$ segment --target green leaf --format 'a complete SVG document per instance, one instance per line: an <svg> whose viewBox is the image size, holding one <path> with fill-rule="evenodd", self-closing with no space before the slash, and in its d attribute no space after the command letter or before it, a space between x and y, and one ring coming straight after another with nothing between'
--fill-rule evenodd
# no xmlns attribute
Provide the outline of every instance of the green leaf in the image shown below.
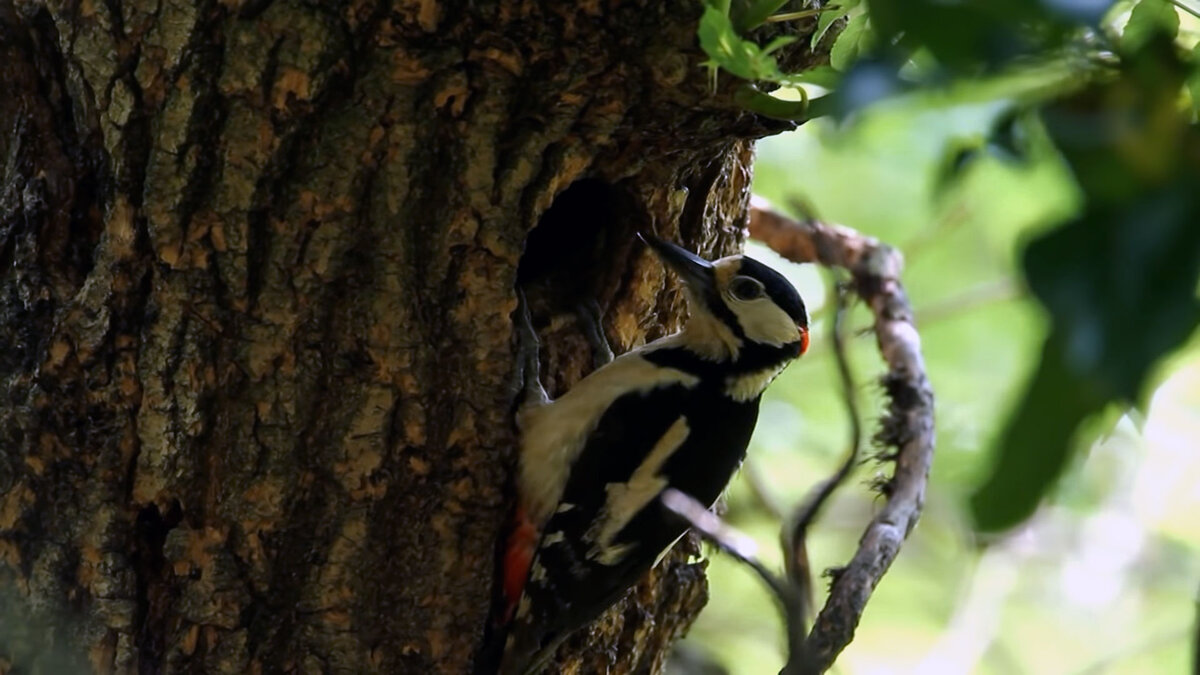
<svg viewBox="0 0 1200 675"><path fill-rule="evenodd" d="M807 97L799 101L788 101L776 98L756 89L752 85L746 84L737 89L734 96L736 102L745 109L770 118L794 121L801 121L807 119L809 103Z"/></svg>
<svg viewBox="0 0 1200 675"><path fill-rule="evenodd" d="M762 48L762 53L766 55L771 54L785 46L786 46L795 42L799 39L794 36L778 36Z"/></svg>
<svg viewBox="0 0 1200 675"><path fill-rule="evenodd" d="M860 56L868 51L873 44L874 36L868 16L864 14L859 14L850 20L837 39L830 52L830 63L833 68L839 71L844 71Z"/></svg>
<svg viewBox="0 0 1200 675"><path fill-rule="evenodd" d="M741 39L736 32L727 14L715 7L707 6L702 16L698 30L698 35L702 48L710 58L713 65L718 66L732 74L744 79L751 80L758 79L755 57L761 54L761 50L754 44Z"/></svg>
<svg viewBox="0 0 1200 675"><path fill-rule="evenodd" d="M824 12L818 16L817 24L810 43L811 48L816 49L817 46L837 20L846 16L861 3L861 0L843 0L836 5L828 7L826 12Z"/></svg>
<svg viewBox="0 0 1200 675"><path fill-rule="evenodd" d="M997 70L1020 58L1058 48L1066 41L1077 38L1082 23L1104 13L1111 0L977 0L948 2L944 0L867 0L872 22L882 44L895 45L912 51L927 49L941 65L951 70L976 74L982 70Z"/></svg>
<svg viewBox="0 0 1200 675"><path fill-rule="evenodd" d="M1137 52L1125 55L1117 78L1089 87L1047 108L1043 114L1046 130L1076 178L1087 205L1073 221L1037 239L1026 248L1023 264L1029 288L1051 314L1053 326L1037 373L1003 435L994 472L971 500L978 527L992 531L1012 526L1030 514L1070 460L1070 438L1081 421L1111 402L1136 403L1149 373L1159 359L1185 342L1200 323L1200 303L1195 292L1200 273L1200 140L1200 130L1191 125L1175 103L1187 73L1169 36L1155 31Z"/></svg>
<svg viewBox="0 0 1200 675"><path fill-rule="evenodd" d="M1179 27L1179 17L1175 7L1169 0L1141 0L1132 11L1121 38L1121 44L1124 49L1132 51L1141 48L1154 33L1162 32L1173 38L1177 35Z"/></svg>
<svg viewBox="0 0 1200 675"><path fill-rule="evenodd" d="M950 143L943 154L942 161L935 175L933 186L936 193L942 193L956 186L963 177L967 174L968 170L978 162L984 154L984 148L982 139L968 139L964 138Z"/></svg>
<svg viewBox="0 0 1200 675"><path fill-rule="evenodd" d="M1095 204L1074 222L1035 241L1027 248L1024 263L1030 288L1052 314L1056 332L1062 336L1063 362L1093 393L1107 400L1135 401L1146 375L1157 358L1186 340L1200 320L1200 307L1193 293L1200 270L1200 203L1195 196L1200 188L1200 173L1191 173L1165 186L1139 194L1123 207ZM1200 148L1200 138L1193 138L1190 144Z"/></svg>
<svg viewBox="0 0 1200 675"><path fill-rule="evenodd" d="M1091 394L1086 382L1078 379L1060 359L1063 352L1060 336L1052 335L1044 345L1040 364L1019 404L1001 441L1002 453L989 478L971 497L970 504L977 529L984 532L999 532L1020 523L1033 513L1045 494L1056 484L1070 458L1075 434L1079 424L1103 407L1103 400Z"/></svg>
<svg viewBox="0 0 1200 675"><path fill-rule="evenodd" d="M737 24L742 31L749 31L763 24L773 14L789 1L787 0L752 0L743 12L739 13Z"/></svg>
<svg viewBox="0 0 1200 675"><path fill-rule="evenodd" d="M1012 527L1027 517L1056 483L1075 448L1071 442L1079 424L1111 402L1135 401L1148 373L1159 358L1184 343L1200 322L1200 305L1193 294L1200 268L1200 201L1200 172L1194 171L1172 185L1132 200L1123 212L1111 213L1104 207L1092 209L1076 221L1030 244L1025 254L1025 268L1030 287L1053 315L1054 329L1043 350L1041 363L999 445L999 460L992 474L973 496L971 503L978 529L994 532ZM1191 147L1200 148L1199 137L1192 139Z"/></svg>
<svg viewBox="0 0 1200 675"><path fill-rule="evenodd" d="M828 66L820 66L796 74L793 78L799 83L815 85L827 89L832 89L837 86L841 78L841 73Z"/></svg>
<svg viewBox="0 0 1200 675"><path fill-rule="evenodd" d="M1191 72L1187 79L1186 83L1191 99L1191 109L1193 113L1193 119L1200 117L1200 43L1198 43L1191 53Z"/></svg>
<svg viewBox="0 0 1200 675"><path fill-rule="evenodd" d="M795 77L782 73L771 53L795 41L794 36L779 36L764 48L739 36L726 12L712 5L708 5L701 18L698 33L701 46L710 59L705 65L711 68L720 68L742 79L750 81L763 81L786 85L795 85L797 81Z"/></svg>

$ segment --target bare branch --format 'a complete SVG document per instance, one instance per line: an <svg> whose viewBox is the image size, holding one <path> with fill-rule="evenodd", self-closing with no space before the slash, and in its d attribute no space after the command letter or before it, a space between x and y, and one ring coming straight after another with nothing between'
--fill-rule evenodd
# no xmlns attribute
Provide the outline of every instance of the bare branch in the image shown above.
<svg viewBox="0 0 1200 675"><path fill-rule="evenodd" d="M777 575L766 568L756 556L756 545L753 540L730 526L692 497L673 488L667 488L660 497L663 506L683 518L704 538L752 568L768 587L779 603L786 627L790 654L802 656L797 657L801 663L807 663L807 659L803 658L806 630L806 606L798 588L789 584L788 580ZM807 675L809 671L796 671Z"/></svg>
<svg viewBox="0 0 1200 675"><path fill-rule="evenodd" d="M846 354L843 332L848 290L843 284L837 284L833 292L835 311L830 333L843 390L843 397L850 423L850 446L845 459L834 474L814 488L796 509L789 523L785 522L781 538L784 551L788 578L803 602L803 613L806 622L813 605L813 584L807 549L807 532L816 521L823 506L851 473L859 458L862 433L854 382ZM805 648L790 651L788 661L781 673L787 675L819 672L809 660ZM808 634L797 634L801 640Z"/></svg>
<svg viewBox="0 0 1200 675"><path fill-rule="evenodd" d="M751 567L779 598L783 599L789 594L783 581L763 565L757 558L757 544L753 539L725 523L722 519L689 495L673 488L667 488L660 497L662 503L667 509L686 520L694 530L704 538L735 558Z"/></svg>
<svg viewBox="0 0 1200 675"><path fill-rule="evenodd" d="M895 449L895 471L885 487L886 503L868 525L853 559L836 575L827 600L807 640L805 650L817 672L825 671L851 639L871 593L895 558L903 542L919 518L934 448L934 397L926 375L912 311L899 278L904 264L898 251L850 229L811 221L800 223L775 211L764 199L752 199L749 233L792 262L813 262L850 271L857 292L873 312L876 341L889 370L882 380L891 401L876 440Z"/></svg>

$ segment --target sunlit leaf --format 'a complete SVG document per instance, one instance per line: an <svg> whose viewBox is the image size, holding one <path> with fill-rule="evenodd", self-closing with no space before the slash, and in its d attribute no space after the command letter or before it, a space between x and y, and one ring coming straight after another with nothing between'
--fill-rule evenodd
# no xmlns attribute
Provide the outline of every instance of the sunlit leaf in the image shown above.
<svg viewBox="0 0 1200 675"><path fill-rule="evenodd" d="M982 159L991 158L1000 161L1014 163L1024 161L1028 157L1029 144L1021 123L1021 110L1013 108L998 116L987 136L961 138L948 145L934 182L934 191L941 193L956 186L968 173L969 169Z"/></svg>
<svg viewBox="0 0 1200 675"><path fill-rule="evenodd" d="M816 85L828 89L836 87L843 74L829 66L820 66L815 68L805 71L795 76L796 80L801 83Z"/></svg>
<svg viewBox="0 0 1200 675"><path fill-rule="evenodd" d="M844 71L860 56L868 51L874 39L869 19L866 14L859 14L851 19L839 35L830 52L830 63L833 68L840 71Z"/></svg>
<svg viewBox="0 0 1200 675"><path fill-rule="evenodd" d="M1029 141L1022 118L1022 110L1014 108L998 118L995 123L987 140L987 146L990 154L1003 160L1018 161L1025 159L1029 152Z"/></svg>
<svg viewBox="0 0 1200 675"><path fill-rule="evenodd" d="M742 31L750 30L762 24L788 2L788 0L749 0L744 8L738 15L737 25Z"/></svg>
<svg viewBox="0 0 1200 675"><path fill-rule="evenodd" d="M934 182L934 190L940 193L954 186L964 176L967 171L985 152L978 141L973 142L964 140L963 142L952 144L944 155L942 163Z"/></svg>
<svg viewBox="0 0 1200 675"><path fill-rule="evenodd" d="M724 70L731 74L748 81L764 81L779 84L794 84L796 79L783 73L771 53L796 40L793 36L779 36L765 48L741 37L735 29L727 11L711 4L706 6L698 28L698 35L701 46L710 59L706 65Z"/></svg>
<svg viewBox="0 0 1200 675"><path fill-rule="evenodd" d="M1179 17L1175 7L1169 0L1140 0L1131 13L1121 38L1123 49L1136 50L1146 43L1155 33L1162 33L1174 37L1179 30Z"/></svg>
<svg viewBox="0 0 1200 675"><path fill-rule="evenodd" d="M798 121L806 118L809 112L809 103L807 98L797 101L785 100L777 98L758 90L749 84L744 84L735 91L734 98L738 105L753 112L775 119Z"/></svg>
<svg viewBox="0 0 1200 675"><path fill-rule="evenodd" d="M818 16L816 28L810 43L811 47L815 49L820 42L827 34L836 21L846 16L861 4L861 0L841 0L840 2L827 8L829 11L823 12Z"/></svg>
<svg viewBox="0 0 1200 675"><path fill-rule="evenodd" d="M771 54L785 46L786 46L795 42L799 39L794 36L778 36L771 41L764 47L762 49L762 54L767 55Z"/></svg>

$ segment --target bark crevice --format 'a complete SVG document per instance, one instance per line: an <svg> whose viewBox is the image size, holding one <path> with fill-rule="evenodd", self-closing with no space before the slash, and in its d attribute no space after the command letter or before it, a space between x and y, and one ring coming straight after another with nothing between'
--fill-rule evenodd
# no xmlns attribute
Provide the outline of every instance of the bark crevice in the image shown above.
<svg viewBox="0 0 1200 675"><path fill-rule="evenodd" d="M100 672L249 672L253 671L466 672L492 599L495 543L506 517L516 441L511 415L511 317L517 284L534 287L549 388L561 392L591 368L590 349L574 316L579 301L597 300L610 341L621 351L676 328L683 300L664 289L664 271L634 248L633 232L650 230L715 255L735 250L746 211L751 138L780 128L735 106L730 81L712 92L694 38L700 7L692 2L599 5L358 2L336 8L273 2L181 4L142 0L16 6L0 3L0 125L0 425L0 593L39 637L0 630L0 657L32 669L68 652ZM705 590L685 545L591 631L563 649L564 669L642 672L661 662L663 648L694 616ZM533 275L519 269L528 236L533 261L575 250L586 263ZM538 253L538 221L570 236ZM32 655L17 644L50 645Z"/></svg>

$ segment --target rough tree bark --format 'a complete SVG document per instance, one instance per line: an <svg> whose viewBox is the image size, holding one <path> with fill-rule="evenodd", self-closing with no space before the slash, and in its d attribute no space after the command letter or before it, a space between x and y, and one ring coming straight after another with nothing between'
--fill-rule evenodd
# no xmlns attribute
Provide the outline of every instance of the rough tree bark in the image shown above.
<svg viewBox="0 0 1200 675"><path fill-rule="evenodd" d="M325 4L261 0L0 2L0 672L76 668L98 672L466 672L480 637L492 594L496 540L507 513L513 461L511 313L520 269L544 341L550 390L561 391L589 369L589 352L573 316L573 304L594 296L605 311L608 336L619 351L672 329L683 310L659 266L633 245L633 230L649 228L713 255L737 248L746 214L752 140L784 126L737 110L727 82L711 92L695 39L699 2L404 1ZM592 630L559 653L565 672L651 672L705 600L702 565L689 562L686 545ZM792 67L816 63L822 56L797 49Z"/></svg>

